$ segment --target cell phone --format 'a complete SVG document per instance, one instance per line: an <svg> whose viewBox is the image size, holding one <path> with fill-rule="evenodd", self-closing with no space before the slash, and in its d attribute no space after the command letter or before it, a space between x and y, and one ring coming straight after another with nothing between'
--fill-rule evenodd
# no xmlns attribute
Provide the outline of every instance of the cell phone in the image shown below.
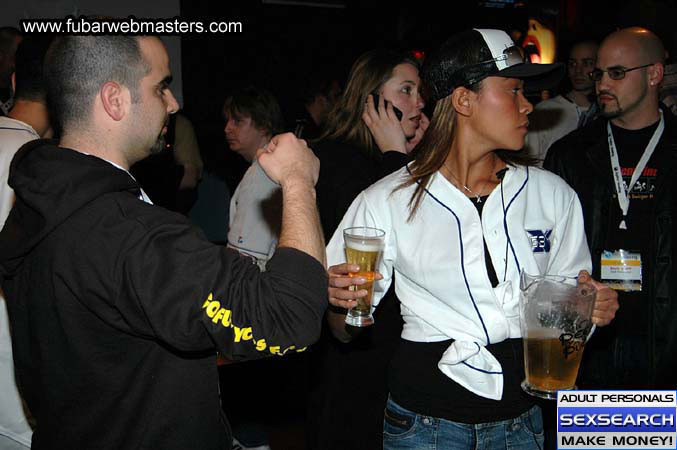
<svg viewBox="0 0 677 450"><path fill-rule="evenodd" d="M395 105L392 105L393 110L398 120L401 121L403 116L403 115L402 111L398 109ZM380 97L378 93L372 93L375 108L378 113L379 97ZM384 106L387 107L388 101L384 99L385 102Z"/></svg>

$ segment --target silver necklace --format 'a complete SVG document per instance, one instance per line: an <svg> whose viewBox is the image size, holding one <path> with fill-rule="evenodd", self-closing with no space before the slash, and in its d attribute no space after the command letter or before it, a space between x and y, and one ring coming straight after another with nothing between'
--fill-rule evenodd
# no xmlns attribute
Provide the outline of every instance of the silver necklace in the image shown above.
<svg viewBox="0 0 677 450"><path fill-rule="evenodd" d="M470 193L476 197L476 203L482 203L481 196L481 190L480 193L476 193L470 189L470 188L465 185L462 185L463 188ZM482 186L482 188L484 188L484 184L486 184L486 181Z"/></svg>
<svg viewBox="0 0 677 450"><path fill-rule="evenodd" d="M476 200L476 203L482 203L481 196L482 191L483 191L486 184L486 179L483 183L479 192L475 192L472 190L466 185L460 182L460 180L453 174L449 168L446 165L444 166L447 171L454 179L458 184L462 186L464 190L475 196ZM494 161L494 165L495 167L495 163Z"/></svg>

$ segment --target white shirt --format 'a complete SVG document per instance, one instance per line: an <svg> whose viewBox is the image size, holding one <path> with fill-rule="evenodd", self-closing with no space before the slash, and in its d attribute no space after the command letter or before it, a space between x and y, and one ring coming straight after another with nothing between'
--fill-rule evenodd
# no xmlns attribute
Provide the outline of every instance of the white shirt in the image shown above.
<svg viewBox="0 0 677 450"><path fill-rule="evenodd" d="M577 129L581 115L588 111L589 108L582 107L560 95L553 98L543 101L536 105L533 112L529 116L529 131L525 139L525 148L529 155L540 160L541 165L547 154L548 150L553 143L573 131Z"/></svg>
<svg viewBox="0 0 677 450"><path fill-rule="evenodd" d="M0 436L4 436L29 448L31 444L32 431L24 414L22 402L15 383L14 371L9 324L5 302L0 290ZM27 142L40 138L37 132L28 124L8 117L0 117L0 228L3 227L15 200L14 191L8 186L9 166L18 149ZM0 447L2 447L2 438L0 438Z"/></svg>
<svg viewBox="0 0 677 450"><path fill-rule="evenodd" d="M33 140L41 138L37 132L29 125L23 122L7 117L0 116L0 228L2 228L11 209L14 203L14 192L8 185L9 170L10 164L15 154L22 145Z"/></svg>
<svg viewBox="0 0 677 450"><path fill-rule="evenodd" d="M228 233L228 246L257 260L261 268L265 268L265 262L271 257L277 246L281 228L282 206L282 194L281 187L268 177L256 160L254 161L245 174L235 191L230 203L230 225Z"/></svg>
<svg viewBox="0 0 677 450"><path fill-rule="evenodd" d="M471 391L486 398L501 399L503 388L502 367L484 346L511 338L521 338L518 309L520 271L575 276L582 269L591 270L591 260L584 232L581 207L575 192L556 175L538 168L512 167L506 172L502 185L497 186L486 201L481 221L476 208L469 199L438 172L434 174L416 216L409 223L409 202L415 186L394 190L408 176L406 167L374 184L358 196L349 209L327 247L328 265L345 263L342 229L354 226L371 226L385 230L386 241L380 271L384 278L374 284L374 308L386 292L395 273L395 290L401 302L401 313L404 319L403 338L411 341L432 342L455 339L437 366L449 377ZM487 274L483 241L484 236L499 282L493 289Z"/></svg>

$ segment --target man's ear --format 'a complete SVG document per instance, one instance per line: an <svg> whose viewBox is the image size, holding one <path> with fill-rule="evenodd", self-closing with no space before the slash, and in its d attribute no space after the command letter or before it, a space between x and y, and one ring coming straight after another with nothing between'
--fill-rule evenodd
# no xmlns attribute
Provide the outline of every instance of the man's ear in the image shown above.
<svg viewBox="0 0 677 450"><path fill-rule="evenodd" d="M17 72L13 71L10 78L11 80L11 84L12 92L16 93L16 73Z"/></svg>
<svg viewBox="0 0 677 450"><path fill-rule="evenodd" d="M650 85L653 86L658 86L662 82L664 75L664 64L656 63L649 67L648 67L647 71Z"/></svg>
<svg viewBox="0 0 677 450"><path fill-rule="evenodd" d="M122 120L129 112L131 101L130 93L128 89L116 82L112 81L108 81L101 87L99 95L104 109L106 112L113 120L118 121Z"/></svg>
<svg viewBox="0 0 677 450"><path fill-rule="evenodd" d="M465 116L470 116L472 113L472 107L474 99L477 94L469 89L462 86L455 89L451 94L452 98L452 104L457 114Z"/></svg>

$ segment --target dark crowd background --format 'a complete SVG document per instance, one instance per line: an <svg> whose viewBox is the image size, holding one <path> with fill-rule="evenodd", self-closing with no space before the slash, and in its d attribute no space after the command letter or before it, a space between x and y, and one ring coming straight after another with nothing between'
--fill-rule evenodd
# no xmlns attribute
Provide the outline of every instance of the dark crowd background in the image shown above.
<svg viewBox="0 0 677 450"><path fill-rule="evenodd" d="M466 0L450 2L378 2L323 0L301 1L265 0L215 2L206 0L181 0L181 19L239 21L243 22L243 33L188 35L181 37L184 104L184 112L194 123L205 163L225 177L232 192L248 164L243 159L227 149L223 131L222 104L229 92L245 84L255 84L270 90L280 102L286 119L291 124L300 104L296 96L308 77L327 73L341 81L345 79L353 61L363 52L375 47L397 46L426 53L455 32L474 27L488 27L520 32L525 36L529 17L534 17L555 31L557 39L557 58L567 54L569 41L583 37L599 40L615 29L631 26L643 26L655 32L663 41L670 55L677 55L677 2L673 0L638 0L621 2L617 0L553 0L531 1L510 0L494 1Z"/></svg>

